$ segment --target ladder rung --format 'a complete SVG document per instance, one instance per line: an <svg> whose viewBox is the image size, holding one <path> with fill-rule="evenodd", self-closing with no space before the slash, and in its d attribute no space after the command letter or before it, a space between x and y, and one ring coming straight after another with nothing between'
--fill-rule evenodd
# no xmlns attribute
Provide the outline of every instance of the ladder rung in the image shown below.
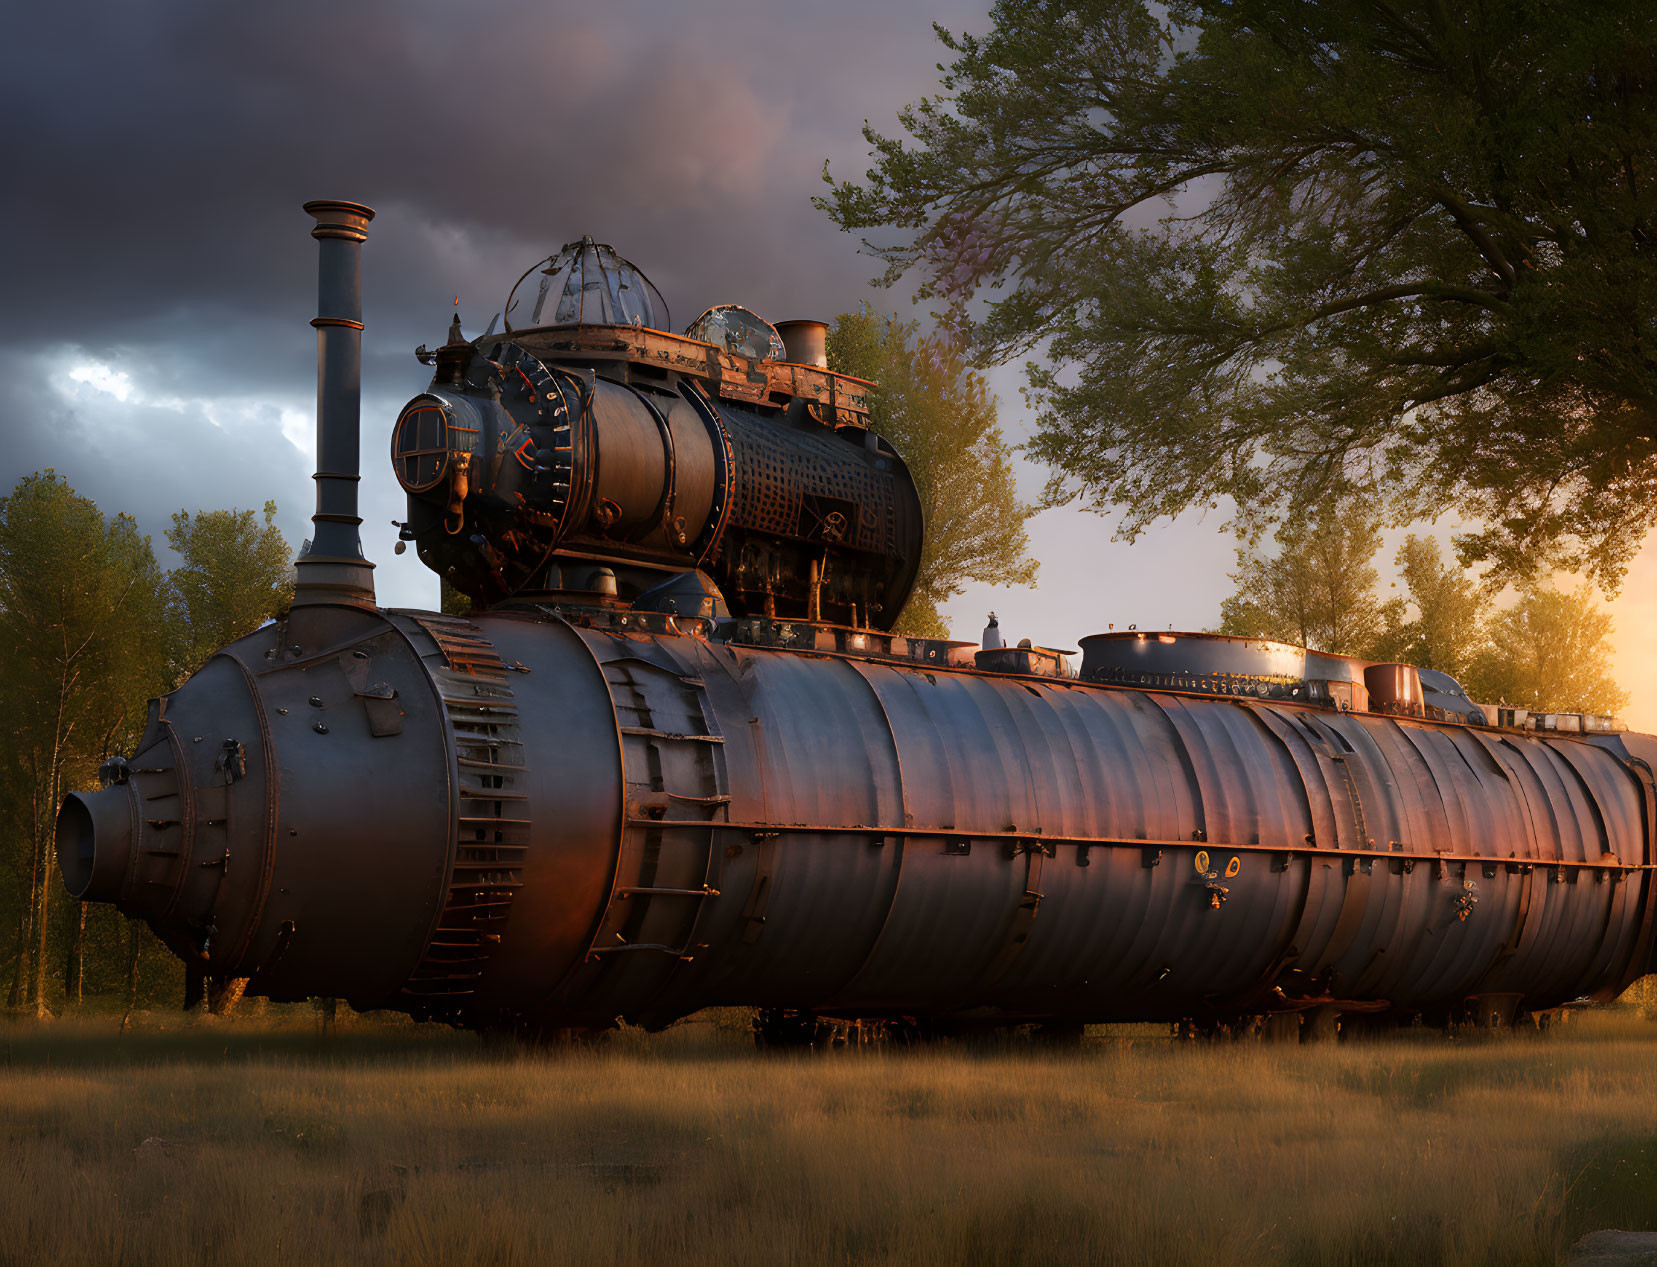
<svg viewBox="0 0 1657 1267"><path fill-rule="evenodd" d="M629 951L650 951L666 953L685 960L689 960L693 957L684 952L689 948L676 948L663 944L635 943L627 943L619 945L595 948L588 952L590 956L598 956Z"/></svg>

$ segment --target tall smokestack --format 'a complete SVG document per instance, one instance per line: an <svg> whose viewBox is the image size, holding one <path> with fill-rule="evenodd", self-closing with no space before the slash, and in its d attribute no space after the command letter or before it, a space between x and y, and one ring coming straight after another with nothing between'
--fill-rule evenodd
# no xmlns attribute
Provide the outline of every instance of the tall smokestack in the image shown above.
<svg viewBox="0 0 1657 1267"><path fill-rule="evenodd" d="M374 212L366 206L346 201L322 200L305 203L304 208L317 222L311 233L320 242L318 316L311 322L318 334L317 493L310 549L296 561L297 576L294 605L341 604L372 608L376 604L371 564L363 555L359 531L361 330L361 247Z"/></svg>

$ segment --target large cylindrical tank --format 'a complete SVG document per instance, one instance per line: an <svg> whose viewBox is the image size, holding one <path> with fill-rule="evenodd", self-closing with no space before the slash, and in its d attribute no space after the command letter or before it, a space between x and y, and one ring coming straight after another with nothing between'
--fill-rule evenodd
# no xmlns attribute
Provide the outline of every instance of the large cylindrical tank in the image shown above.
<svg viewBox="0 0 1657 1267"><path fill-rule="evenodd" d="M140 751L108 789L72 800L59 835L71 887L146 917L203 970L283 999L324 993L475 1025L594 1026L622 1016L655 1025L713 1004L765 1004L827 1013L994 1020L1225 1017L1339 1002L1424 1012L1455 1010L1469 995L1514 995L1532 1010L1619 988L1649 967L1652 929L1652 740L1643 736L1537 737L1280 703L954 669L848 654L806 654L708 641L706 622L641 611L562 618L534 608L461 618L312 608L234 645L159 707Z"/></svg>

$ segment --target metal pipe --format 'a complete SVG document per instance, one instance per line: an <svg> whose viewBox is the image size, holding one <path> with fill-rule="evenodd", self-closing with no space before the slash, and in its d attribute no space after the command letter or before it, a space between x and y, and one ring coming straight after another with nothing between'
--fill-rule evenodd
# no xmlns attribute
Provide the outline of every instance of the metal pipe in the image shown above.
<svg viewBox="0 0 1657 1267"><path fill-rule="evenodd" d="M311 233L319 242L318 316L310 323L317 329L318 346L316 507L310 546L296 561L295 605L336 604L374 608L373 564L363 556L357 491L360 480L361 246L374 213L368 206L344 201L322 200L305 203L304 208L317 222Z"/></svg>
<svg viewBox="0 0 1657 1267"><path fill-rule="evenodd" d="M1414 864L1474 865L1503 869L1509 874L1556 871L1601 872L1616 879L1636 873L1657 872L1657 862L1623 862L1610 853L1599 859L1572 859L1532 856L1366 849L1313 844L1235 843L1197 839L1127 838L1118 836L1038 834L988 830L903 826L874 826L821 823L783 823L628 816L623 826L647 830L677 829L756 834L797 833L804 836L847 836L872 840L884 837L941 841L969 846L975 841L1017 848L1016 852L1044 851L1051 858L1057 846L1148 851L1158 854L1165 850L1203 851L1215 855L1238 853L1269 855L1280 861L1339 859ZM617 893L680 893L686 891L629 887ZM702 736L677 736L694 740Z"/></svg>

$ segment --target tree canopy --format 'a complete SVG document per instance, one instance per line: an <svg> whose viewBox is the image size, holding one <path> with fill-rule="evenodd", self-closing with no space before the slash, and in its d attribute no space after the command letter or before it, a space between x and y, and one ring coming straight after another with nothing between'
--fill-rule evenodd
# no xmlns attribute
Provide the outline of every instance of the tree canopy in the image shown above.
<svg viewBox="0 0 1657 1267"><path fill-rule="evenodd" d="M1444 672L1464 682L1485 645L1489 598L1474 576L1445 562L1439 543L1434 538L1409 534L1394 557L1407 598L1406 610L1414 608L1414 615L1393 626L1372 646L1375 659L1399 661Z"/></svg>
<svg viewBox="0 0 1657 1267"><path fill-rule="evenodd" d="M1437 540L1409 534L1394 556L1403 594L1383 599L1374 560L1382 544L1378 520L1361 507L1336 500L1323 502L1306 519L1278 529L1275 553L1246 542L1238 550L1237 590L1222 602L1219 634L1265 638L1375 661L1398 661L1445 672L1460 681L1476 701L1545 711L1615 714L1630 698L1617 686L1612 668L1611 616L1598 606L1589 583L1562 592L1549 580L1524 580L1509 607L1494 607L1490 587L1473 574L1445 562Z"/></svg>
<svg viewBox="0 0 1657 1267"><path fill-rule="evenodd" d="M898 448L915 480L925 518L925 547L914 591L896 626L898 633L947 637L938 607L970 581L999 585L1034 585L1038 563L1029 558L1025 522L1034 509L1018 499L1009 448L999 426L996 401L982 376L973 372L950 342L922 334L918 325L867 309L838 317L827 338L830 367L877 384L870 401L871 428Z"/></svg>
<svg viewBox="0 0 1657 1267"><path fill-rule="evenodd" d="M290 554L267 503L262 524L252 511L179 511L166 535L180 562L165 575L131 515L108 516L49 469L24 477L0 503L0 638L9 652L0 665L0 739L9 760L0 763L0 856L12 883L0 885L0 949L9 935L10 1003L45 1011L50 997L78 1001L84 966L95 987L137 990L140 952L152 939L105 906L89 914L54 882L53 828L63 792L92 785L102 758L131 748L143 723L147 700L174 687L219 647L252 631L291 602ZM61 995L57 994L47 969L65 966ZM155 957L166 975L178 967L171 955Z"/></svg>
<svg viewBox="0 0 1657 1267"><path fill-rule="evenodd" d="M1498 613L1491 619L1489 640L1475 657L1465 683L1478 699L1537 710L1614 714L1628 702L1628 694L1617 687L1612 671L1609 638L1612 631L1612 618L1597 605L1587 584L1563 593L1550 584L1526 582L1515 605Z"/></svg>
<svg viewBox="0 0 1657 1267"><path fill-rule="evenodd" d="M1402 617L1402 603L1382 601L1375 593L1379 575L1372 561L1382 542L1378 520L1353 506L1330 499L1304 519L1279 530L1275 555L1245 543L1238 551L1237 592L1222 602L1219 633L1268 638L1336 654L1365 656Z"/></svg>
<svg viewBox="0 0 1657 1267"><path fill-rule="evenodd" d="M165 535L181 561L168 575L171 594L170 629L177 678L181 681L219 648L247 634L291 606L294 582L292 552L275 521L276 502L266 501L261 523L252 510L178 511Z"/></svg>
<svg viewBox="0 0 1657 1267"><path fill-rule="evenodd" d="M3 847L15 879L16 950L10 995L14 1007L27 1001L43 1011L54 861L53 828L62 793L89 780L99 760L131 737L147 698L160 690L165 670L160 637L164 582L149 543L130 516L105 517L94 503L76 493L51 470L24 477L0 504L0 637L8 651L0 672L0 713L4 718L9 768L0 789L0 811L4 812ZM81 939L72 942L71 961L77 974Z"/></svg>
<svg viewBox="0 0 1657 1267"><path fill-rule="evenodd" d="M887 263L886 282L912 275L979 361L1047 348L1051 361L1031 368L1040 426L1030 451L1057 471L1049 496L1082 496L1131 536L1157 517L1232 499L1246 529L1298 516L1333 492L1365 492L1398 524L1456 510L1475 526L1456 542L1463 562L1485 561L1509 579L1567 567L1615 586L1657 509L1657 276L1651 227L1657 214L1657 8L1641 0L1500 0L1464 6L1401 0L998 0L983 38L938 33L953 57L938 92L900 114L905 140L864 128L875 159L863 182L839 182L819 204L867 243Z"/></svg>

